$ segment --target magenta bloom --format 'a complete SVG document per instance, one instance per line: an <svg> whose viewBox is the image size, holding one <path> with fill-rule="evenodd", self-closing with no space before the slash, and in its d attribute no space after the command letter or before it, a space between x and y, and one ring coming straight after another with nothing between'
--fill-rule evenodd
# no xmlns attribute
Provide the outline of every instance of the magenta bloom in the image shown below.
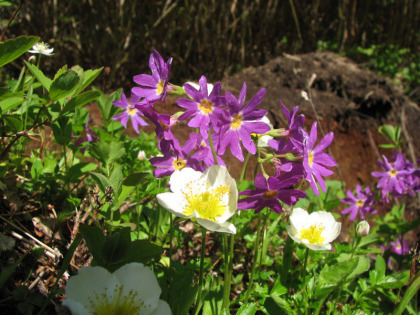
<svg viewBox="0 0 420 315"><path fill-rule="evenodd" d="M187 110L178 118L180 121L192 118L188 123L188 127L200 128L200 133L204 138L208 138L208 132L212 127L217 129L218 116L223 110L220 106L221 99L220 95L221 91L221 85L219 82L215 84L210 94L208 93L207 80L205 76L202 76L199 81L200 90L198 90L189 84L185 84L184 86L186 93L193 99L178 99L177 102L179 106Z"/></svg>
<svg viewBox="0 0 420 315"><path fill-rule="evenodd" d="M374 199L374 194L371 190L370 187L366 187L366 189L362 190L361 186L357 184L356 189L356 197L349 189L347 192L347 198L341 199L341 203L342 202L347 204L351 206L342 211L343 214L347 214L350 213L350 220L353 221L356 219L358 213L360 212L360 218L364 219L366 213L371 213L373 214L378 212L372 207L375 203Z"/></svg>
<svg viewBox="0 0 420 315"><path fill-rule="evenodd" d="M204 150L200 150L191 155L192 146L187 146L181 147L177 139L175 137L169 141L164 139L160 140L160 148L164 156L155 157L150 159L150 163L154 166L157 167L154 171L154 177L159 178L169 176L176 170L184 169L182 168L186 167L190 167L198 171L204 172L203 166L198 162L202 161L206 153Z"/></svg>
<svg viewBox="0 0 420 315"><path fill-rule="evenodd" d="M241 142L247 151L252 154L256 154L256 147L251 137L251 133L258 134L263 134L270 130L270 126L260 120L267 114L267 111L262 109L256 109L257 106L260 105L265 95L265 89L261 89L250 101L245 107L244 105L247 88L245 81L237 100L234 95L228 92L225 96L226 103L229 110L223 114L224 118L220 130L219 154L223 155L227 147L229 146L232 154L241 161L244 161L244 157L242 151Z"/></svg>
<svg viewBox="0 0 420 315"><path fill-rule="evenodd" d="M81 135L75 142L75 146L77 147L86 142L97 142L98 140L98 138L96 134L93 130L89 128L88 123L89 125L90 115L85 125ZM87 146L80 149L81 153L84 154L85 152L85 150L89 150L89 146Z"/></svg>
<svg viewBox="0 0 420 315"><path fill-rule="evenodd" d="M245 190L238 195L245 195L250 196L238 201L238 209L255 209L255 213L260 212L263 208L268 207L273 211L280 214L283 210L280 201L290 206L294 205L299 199L308 196L302 191L290 188L299 181L301 177L295 175L292 173L285 173L277 177L270 177L267 179L261 174L257 174L255 181L255 190Z"/></svg>
<svg viewBox="0 0 420 315"><path fill-rule="evenodd" d="M403 241L402 239L402 235L399 235L398 240L395 242L391 241L388 245L384 246L381 246L382 250L386 250L390 247L390 251L396 254L400 255L404 255L408 253L409 251L409 249L407 241Z"/></svg>
<svg viewBox="0 0 420 315"><path fill-rule="evenodd" d="M152 108L148 108L144 110L144 115L156 126L155 130L157 138L160 139L170 140L174 138L174 135L172 134L171 127L175 125L177 121L177 120L172 117L168 114L160 114Z"/></svg>
<svg viewBox="0 0 420 315"><path fill-rule="evenodd" d="M296 116L299 106L296 106L290 111L284 106L282 102L280 102L283 112L286 117L288 121L288 128L289 128L287 132L290 140L294 147L297 152L301 152L303 145L303 139L304 137L302 133L302 129L305 118L303 114Z"/></svg>
<svg viewBox="0 0 420 315"><path fill-rule="evenodd" d="M302 128L302 132L304 136L303 145L303 164L306 174L306 180L309 181L311 187L315 194L319 196L319 192L316 181L318 182L323 192L326 192L326 186L323 177L328 176L333 174L333 171L326 168L336 166L335 160L329 155L323 152L321 152L330 145L334 136L333 132L328 133L318 144L315 148L315 144L317 139L317 123L314 121L309 136Z"/></svg>
<svg viewBox="0 0 420 315"><path fill-rule="evenodd" d="M404 161L404 156L401 152L397 152L391 161L390 161L383 155L384 162L378 161L378 163L385 172L376 171L371 173L371 175L379 178L377 186L381 191L383 200L386 202L388 201L388 193L396 197L401 196L412 191L414 187L419 184L415 181L419 178L413 175L416 171L412 163L408 161Z"/></svg>
<svg viewBox="0 0 420 315"><path fill-rule="evenodd" d="M184 149L197 151L201 150L207 153L203 155L202 162L207 169L210 165L215 165L212 151L209 143L209 139L204 139L200 134L194 133L190 133L190 137L184 145ZM216 152L217 164L220 165L227 166L222 159ZM213 143L214 147L218 147L218 138L214 136Z"/></svg>
<svg viewBox="0 0 420 315"><path fill-rule="evenodd" d="M152 75L142 74L134 76L133 79L136 83L140 85L139 87L133 87L131 92L139 97L143 97L147 99L152 102L159 100L165 101L167 91L170 87L168 84L168 79L170 68L171 68L172 58L169 58L166 64L164 60L156 50L154 50L150 56L149 61L149 66L152 71Z"/></svg>
<svg viewBox="0 0 420 315"><path fill-rule="evenodd" d="M143 114L143 108L148 108L149 104L147 100L139 101L140 97L132 93L131 98L129 102L122 90L120 100L113 101L113 105L117 106L125 110L120 114L113 116L112 119L116 121L121 121L121 124L127 129L127 123L130 118L132 123L133 128L138 135L139 131L139 126L144 126L148 125L141 117Z"/></svg>

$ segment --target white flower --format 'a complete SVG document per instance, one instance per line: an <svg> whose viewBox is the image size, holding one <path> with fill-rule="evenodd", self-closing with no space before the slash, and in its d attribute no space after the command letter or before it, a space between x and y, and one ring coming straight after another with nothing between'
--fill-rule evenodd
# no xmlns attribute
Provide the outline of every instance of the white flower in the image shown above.
<svg viewBox="0 0 420 315"><path fill-rule="evenodd" d="M171 175L169 183L172 192L161 193L157 195L157 199L160 205L179 217L196 219L199 224L212 231L222 232L236 234L236 229L234 225L226 222L235 212L237 208L238 192L235 181L229 174L226 167L218 165L212 165L204 173L188 168L177 170Z"/></svg>
<svg viewBox="0 0 420 315"><path fill-rule="evenodd" d="M258 144L257 142L258 147L262 148L265 147L269 147L269 143L268 145L269 140L273 139L273 137L265 134L266 135L258 135ZM265 116L260 120L270 126L270 130L273 130L273 126L267 116Z"/></svg>
<svg viewBox="0 0 420 315"><path fill-rule="evenodd" d="M172 314L169 305L164 301L159 299L161 292L156 277L150 268L146 267L140 263L130 263L120 268L112 273L101 267L85 267L80 269L78 275L71 277L68 282L65 291L67 298L62 304L69 308L72 314L114 314L129 315L134 314L163 315Z"/></svg>
<svg viewBox="0 0 420 315"><path fill-rule="evenodd" d="M43 42L38 42L31 48L33 49L28 51L28 52L36 54L51 55L53 55L53 52L54 48L49 48L48 44L47 44Z"/></svg>
<svg viewBox="0 0 420 315"><path fill-rule="evenodd" d="M368 222L365 220L364 220L357 224L356 230L357 234L361 236L364 236L368 234L370 230L370 226Z"/></svg>
<svg viewBox="0 0 420 315"><path fill-rule="evenodd" d="M307 92L302 90L301 92L301 96L304 100L309 101L309 98Z"/></svg>
<svg viewBox="0 0 420 315"><path fill-rule="evenodd" d="M146 155L145 151L141 150L138 152L137 158L140 160L144 160L146 159Z"/></svg>
<svg viewBox="0 0 420 315"><path fill-rule="evenodd" d="M288 234L295 242L304 244L304 245L313 250L330 250L332 245L329 243L336 239L340 233L342 223L336 222L332 214L325 211L319 211L308 214L307 211L300 208L294 208L289 218L290 222L290 225L286 227Z"/></svg>

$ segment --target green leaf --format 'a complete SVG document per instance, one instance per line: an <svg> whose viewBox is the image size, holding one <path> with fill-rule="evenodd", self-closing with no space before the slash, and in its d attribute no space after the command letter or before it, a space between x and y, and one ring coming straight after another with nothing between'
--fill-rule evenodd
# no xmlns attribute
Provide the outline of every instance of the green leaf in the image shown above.
<svg viewBox="0 0 420 315"><path fill-rule="evenodd" d="M90 69L84 72L84 79L82 87L78 90L81 91L82 91L93 82L103 69L103 67L100 67L102 68L92 70Z"/></svg>
<svg viewBox="0 0 420 315"><path fill-rule="evenodd" d="M400 288L406 284L409 280L410 273L409 269L404 271L395 273L384 277L383 281L377 283L377 286L378 285L383 288L390 289Z"/></svg>
<svg viewBox="0 0 420 315"><path fill-rule="evenodd" d="M384 259L381 255L378 255L375 264L375 270L377 271L378 275L378 277L385 277L386 265L386 263Z"/></svg>
<svg viewBox="0 0 420 315"><path fill-rule="evenodd" d="M32 179L39 179L40 177L43 173L43 165L40 159L37 159L33 161L31 169L31 173Z"/></svg>
<svg viewBox="0 0 420 315"><path fill-rule="evenodd" d="M125 151L124 144L121 142L112 141L110 145L110 154L107 163L108 165L115 161L121 157L125 154Z"/></svg>
<svg viewBox="0 0 420 315"><path fill-rule="evenodd" d="M94 263L100 266L104 266L105 259L104 259L102 250L105 242L105 237L101 229L97 228L99 227L85 225L81 225L79 229L81 235L86 242L86 244L94 259Z"/></svg>
<svg viewBox="0 0 420 315"><path fill-rule="evenodd" d="M112 184L112 186L114 190L114 196L118 197L121 192L122 187L123 177L122 166L119 166L115 168L109 178Z"/></svg>
<svg viewBox="0 0 420 315"><path fill-rule="evenodd" d="M26 61L25 62L25 63L29 70L34 76L42 85L48 92L50 89L51 84L52 80L45 76L41 70L36 67L36 66L31 64Z"/></svg>
<svg viewBox="0 0 420 315"><path fill-rule="evenodd" d="M72 70L70 70L65 73L58 76L51 84L49 91L51 99L56 100L64 98L70 96L78 83L80 79L76 72Z"/></svg>
<svg viewBox="0 0 420 315"><path fill-rule="evenodd" d="M5 127L6 127L8 131L14 132L18 132L22 130L23 126L22 120L18 119L15 117L7 115L5 115L1 118L3 118L5 122Z"/></svg>
<svg viewBox="0 0 420 315"><path fill-rule="evenodd" d="M6 94L1 96L0 99L0 106L1 110L3 113L13 109L23 103L24 99L23 95L20 93L8 93Z"/></svg>
<svg viewBox="0 0 420 315"><path fill-rule="evenodd" d="M369 270L370 266L370 262L369 259L363 256L359 256L358 259L356 267L355 267L349 275L348 278L349 279L353 278Z"/></svg>
<svg viewBox="0 0 420 315"><path fill-rule="evenodd" d="M124 179L123 185L128 186L137 186L147 175L148 174L144 172L142 173L135 173L131 174Z"/></svg>
<svg viewBox="0 0 420 315"><path fill-rule="evenodd" d="M253 315L256 313L257 309L257 304L254 302L251 303L243 304L239 309L237 313L237 315Z"/></svg>
<svg viewBox="0 0 420 315"><path fill-rule="evenodd" d="M393 144L379 144L379 147L389 149L395 148L395 145Z"/></svg>
<svg viewBox="0 0 420 315"><path fill-rule="evenodd" d="M111 236L107 237L103 246L102 250L102 254L105 259L106 266L111 273L117 269L109 268L112 264L123 259L128 252L131 243L130 228L128 227L115 231Z"/></svg>
<svg viewBox="0 0 420 315"><path fill-rule="evenodd" d="M394 142L395 140L395 130L393 126L391 125L387 125L387 124L379 127L378 132L390 139L390 140Z"/></svg>
<svg viewBox="0 0 420 315"><path fill-rule="evenodd" d="M223 288L220 283L220 279L216 277L210 276L212 275L207 275L205 283L205 287L203 289L203 297L204 303L203 308L202 315L209 315L220 314L223 300Z"/></svg>
<svg viewBox="0 0 420 315"><path fill-rule="evenodd" d="M29 50L32 46L40 40L40 37L28 36L23 36L11 39L4 42L0 42L0 68L7 64L19 57Z"/></svg>
<svg viewBox="0 0 420 315"><path fill-rule="evenodd" d="M102 174L95 172L90 172L91 175L93 179L98 186L102 193L105 193L108 187L112 187L112 183L111 182L107 177Z"/></svg>
<svg viewBox="0 0 420 315"><path fill-rule="evenodd" d="M286 312L283 314L297 314L297 312L291 308L291 307L287 300L283 298L280 296L275 295L271 295L272 300L273 300L278 307L284 312Z"/></svg>
<svg viewBox="0 0 420 315"><path fill-rule="evenodd" d="M352 271L356 268L358 264L359 259L358 257L350 260L339 262L334 265L324 267L321 271L319 277L318 283L318 287L322 288L323 286L328 284L335 285L343 280L352 273Z"/></svg>
<svg viewBox="0 0 420 315"><path fill-rule="evenodd" d="M420 274L417 274L414 280L409 287L408 287L395 312L396 315L399 315L403 313L411 299L419 292L420 288Z"/></svg>
<svg viewBox="0 0 420 315"><path fill-rule="evenodd" d="M17 267L26 255L21 256L16 262L5 267L2 271L0 275L0 289L3 287L6 282L12 275L16 269Z"/></svg>
<svg viewBox="0 0 420 315"><path fill-rule="evenodd" d="M66 104L60 113L60 115L62 115L68 112L72 111L85 105L97 99L100 95L100 93L96 91L88 91L71 98Z"/></svg>
<svg viewBox="0 0 420 315"><path fill-rule="evenodd" d="M81 176L96 169L97 165L93 163L82 162L74 165L67 171L67 177L69 182L75 182L79 180Z"/></svg>

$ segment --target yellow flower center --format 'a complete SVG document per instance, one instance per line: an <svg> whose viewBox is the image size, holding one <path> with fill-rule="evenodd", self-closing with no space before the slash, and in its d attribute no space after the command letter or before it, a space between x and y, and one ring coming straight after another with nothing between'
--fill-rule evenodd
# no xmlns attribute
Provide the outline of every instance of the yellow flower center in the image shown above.
<svg viewBox="0 0 420 315"><path fill-rule="evenodd" d="M312 168L313 163L314 155L313 151L309 151L308 159L308 163L310 167L311 166Z"/></svg>
<svg viewBox="0 0 420 315"><path fill-rule="evenodd" d="M134 106L131 106L127 108L127 112L130 116L134 116L136 114L137 110Z"/></svg>
<svg viewBox="0 0 420 315"><path fill-rule="evenodd" d="M160 80L157 85L156 88L157 90L156 91L157 95L159 95L163 93L164 89L164 85L165 81L164 80Z"/></svg>
<svg viewBox="0 0 420 315"><path fill-rule="evenodd" d="M203 113L207 115L213 111L213 106L214 106L213 102L212 102L207 99L203 99L199 104L199 108Z"/></svg>
<svg viewBox="0 0 420 315"><path fill-rule="evenodd" d="M178 158L173 161L173 165L176 171L177 170L184 168L186 165L186 161L180 158Z"/></svg>
<svg viewBox="0 0 420 315"><path fill-rule="evenodd" d="M189 186L189 192L187 193L184 192L184 196L187 202L184 212L184 214L188 216L192 215L194 211L197 212L200 218L209 220L214 221L225 213L228 207L223 200L225 195L229 193L229 187L220 185L222 186L217 187L217 188L200 193L195 194Z"/></svg>
<svg viewBox="0 0 420 315"><path fill-rule="evenodd" d="M356 203L356 204L358 207L362 207L364 205L364 201L362 199L358 199Z"/></svg>
<svg viewBox="0 0 420 315"><path fill-rule="evenodd" d="M321 236L322 232L325 228L321 225L318 225L314 224L308 228L300 231L300 239L306 239L311 244L321 244L323 243L325 239Z"/></svg>
<svg viewBox="0 0 420 315"><path fill-rule="evenodd" d="M127 295L123 295L123 286L117 285L114 289L113 295L110 297L105 293L99 295L95 293L94 297L89 297L90 310L92 314L99 315L111 314L114 315L124 315L139 314L144 307L144 302L138 298L138 293L131 290ZM152 308L149 304L146 308Z"/></svg>
<svg viewBox="0 0 420 315"><path fill-rule="evenodd" d="M269 190L265 192L264 192L262 196L265 199L272 199L276 197L277 195L277 191L273 190Z"/></svg>
<svg viewBox="0 0 420 315"><path fill-rule="evenodd" d="M240 113L237 114L232 117L231 123L231 127L233 130L237 129L242 125L242 121L243 115Z"/></svg>
<svg viewBox="0 0 420 315"><path fill-rule="evenodd" d="M388 173L390 177L396 177L398 172L396 171L398 170L392 169L388 172Z"/></svg>

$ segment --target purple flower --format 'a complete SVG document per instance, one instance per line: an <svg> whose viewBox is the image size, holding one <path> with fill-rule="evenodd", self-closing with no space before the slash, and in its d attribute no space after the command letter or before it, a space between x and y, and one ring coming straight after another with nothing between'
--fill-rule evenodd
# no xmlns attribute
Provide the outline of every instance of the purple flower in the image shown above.
<svg viewBox="0 0 420 315"><path fill-rule="evenodd" d="M157 138L160 139L170 140L174 138L174 135L172 134L171 127L175 125L177 122L177 120L169 115L170 114L160 114L152 108L148 108L144 110L144 115L154 124L156 128L155 130Z"/></svg>
<svg viewBox="0 0 420 315"><path fill-rule="evenodd" d="M132 87L132 93L140 97L144 97L150 101L165 100L167 91L171 88L168 85L168 77L172 62L172 58L169 58L166 64L164 60L156 50L154 50L150 56L149 61L149 66L152 71L152 75L142 74L134 76L133 79L140 87Z"/></svg>
<svg viewBox="0 0 420 315"><path fill-rule="evenodd" d="M402 236L403 235L399 235L398 240L395 242L391 241L388 245L384 246L381 246L382 250L386 250L391 247L390 251L399 255L404 255L408 253L409 251L409 249L407 241L403 241Z"/></svg>
<svg viewBox="0 0 420 315"><path fill-rule="evenodd" d="M284 114L288 120L288 136L290 137L290 141L298 152L302 152L303 145L303 141L304 137L302 133L302 129L305 118L304 115L300 115L296 116L299 106L296 106L290 111L284 106L282 102L280 102Z"/></svg>
<svg viewBox="0 0 420 315"><path fill-rule="evenodd" d="M238 100L234 95L228 92L225 96L226 103L229 110L228 112L224 112L223 122L220 129L220 144L218 152L222 155L224 154L227 147L229 146L232 154L241 161L244 161L244 158L241 147L241 142L247 151L252 154L256 154L256 147L254 142L251 137L251 133L262 134L270 130L270 126L260 120L267 114L267 111L262 109L256 109L257 106L261 104L265 94L265 89L261 89L250 101L245 107L244 105L247 88L245 81L240 92Z"/></svg>
<svg viewBox="0 0 420 315"><path fill-rule="evenodd" d="M334 136L333 132L328 133L318 144L315 148L314 146L317 139L317 123L314 121L309 136L302 128L302 132L304 136L303 145L303 164L306 174L306 180L309 181L311 187L315 194L319 196L319 192L316 181L318 182L323 192L326 192L326 188L324 180L322 177L328 176L333 174L333 172L325 167L334 167L336 164L335 160L329 155L323 152L321 152L330 145Z"/></svg>
<svg viewBox="0 0 420 315"><path fill-rule="evenodd" d="M390 161L383 155L384 162L378 161L378 163L385 172L376 171L371 173L371 175L379 178L377 185L377 187L381 190L382 196L384 202L388 202L388 193L396 197L402 196L412 190L418 183L416 183L416 176L410 176L416 171L413 165L408 161L404 161L404 156L401 152L397 152L394 156Z"/></svg>
<svg viewBox="0 0 420 315"><path fill-rule="evenodd" d="M371 213L373 214L378 212L372 207L375 203L374 199L374 195L369 186L363 191L360 185L356 185L356 197L349 189L347 192L347 198L341 199L341 203L342 202L347 204L351 206L342 211L343 214L347 214L350 213L350 220L353 221L356 219L358 213L360 212L360 218L364 219L366 213Z"/></svg>
<svg viewBox="0 0 420 315"><path fill-rule="evenodd" d="M96 142L98 141L98 137L97 136L93 130L89 128L88 124L89 124L90 117L89 115L87 122L86 122L83 130L81 135L75 142L75 146L77 147L86 142ZM87 146L80 149L81 153L85 154L85 150L89 150L89 146Z"/></svg>
<svg viewBox="0 0 420 315"><path fill-rule="evenodd" d="M300 180L300 177L296 176L292 173L285 173L277 177L270 177L267 179L261 174L257 174L255 181L255 190L246 190L240 193L240 195L245 195L250 196L238 201L238 209L255 209L255 213L260 212L263 208L268 207L273 211L280 214L283 210L280 201L281 201L290 206L294 205L298 199L306 197L306 194L302 191L290 188Z"/></svg>
<svg viewBox="0 0 420 315"><path fill-rule="evenodd" d="M143 108L148 108L149 104L147 100L139 101L140 97L132 93L131 97L131 101L128 101L123 91L122 91L120 100L113 101L113 105L117 106L125 110L120 114L113 116L112 119L116 121L121 121L121 124L127 129L127 123L130 118L132 123L133 128L138 135L139 131L139 126L144 126L148 125L141 117L143 114Z"/></svg>
<svg viewBox="0 0 420 315"><path fill-rule="evenodd" d="M164 156L159 156L149 159L150 163L154 166L157 167L154 171L154 177L159 178L169 176L176 170L179 170L188 167L192 168L198 171L204 171L203 166L199 163L204 157L207 151L200 150L191 155L192 146L187 146L181 147L177 139L174 137L173 139L169 140L162 139L160 142L160 148Z"/></svg>
<svg viewBox="0 0 420 315"><path fill-rule="evenodd" d="M220 95L221 91L221 84L216 82L210 94L208 92L207 80L205 76L202 76L199 81L200 90L196 90L191 84L185 84L184 86L186 93L193 99L178 99L177 102L179 106L184 108L187 110L178 118L180 121L192 118L188 123L188 127L200 128L200 133L204 138L208 138L208 132L211 127L217 128L218 117L223 110L220 106L221 99Z"/></svg>
<svg viewBox="0 0 420 315"><path fill-rule="evenodd" d="M200 134L194 133L190 133L190 137L183 146L192 152L192 150L197 151L202 150L208 153L203 155L203 159L202 161L206 168L212 165L215 165L212 151L209 143L209 139L204 139ZM216 152L217 164L220 165L227 166L222 159ZM217 136L213 140L214 147L218 147Z"/></svg>

